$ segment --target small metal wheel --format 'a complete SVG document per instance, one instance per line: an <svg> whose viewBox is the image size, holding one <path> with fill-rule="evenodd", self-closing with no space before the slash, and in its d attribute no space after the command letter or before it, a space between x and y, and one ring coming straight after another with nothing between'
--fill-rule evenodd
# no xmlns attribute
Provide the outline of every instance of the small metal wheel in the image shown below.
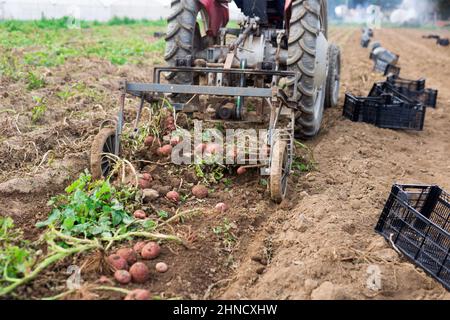
<svg viewBox="0 0 450 320"><path fill-rule="evenodd" d="M273 145L272 158L270 170L270 191L272 200L277 203L281 203L285 197L287 189L288 177L290 172L289 161L288 146L287 141L284 141L277 139Z"/></svg>
<svg viewBox="0 0 450 320"><path fill-rule="evenodd" d="M113 128L102 128L98 134L95 137L91 147L90 166L91 170L92 178L96 180L108 177L114 166L115 161L103 154L108 153L115 154L115 142L116 130Z"/></svg>

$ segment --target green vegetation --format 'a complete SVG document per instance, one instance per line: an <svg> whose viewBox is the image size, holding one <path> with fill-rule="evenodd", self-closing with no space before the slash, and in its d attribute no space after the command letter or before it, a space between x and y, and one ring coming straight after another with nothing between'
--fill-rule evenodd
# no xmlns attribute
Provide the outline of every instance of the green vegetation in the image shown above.
<svg viewBox="0 0 450 320"><path fill-rule="evenodd" d="M223 245L224 245L227 250L231 251L233 247L236 243L238 239L233 233L233 229L236 229L236 225L228 219L224 217L222 224L219 225L213 228L213 233L222 240Z"/></svg>
<svg viewBox="0 0 450 320"><path fill-rule="evenodd" d="M72 28L67 17L60 19L44 19L36 21L17 21L13 20L0 22L0 45L3 49L12 50L16 48L25 48L22 58L25 64L34 67L51 67L64 64L69 59L75 57L97 57L108 60L112 63L118 65L129 63L139 64L163 53L165 46L164 39L152 39L153 32L165 30L166 22L162 20L158 21L123 19L115 18L105 23L81 21L80 28ZM0 72L11 74L11 61L7 61L2 57L0 67ZM87 42L86 38L93 40Z"/></svg>
<svg viewBox="0 0 450 320"><path fill-rule="evenodd" d="M293 170L295 175L298 175L303 172L309 172L313 171L317 169L317 163L314 157L313 151L306 145L296 140L295 144L299 150L304 152L298 152L294 157L292 165Z"/></svg>
<svg viewBox="0 0 450 320"><path fill-rule="evenodd" d="M10 78L11 79L15 81L19 79L21 75L20 70L20 64L17 57L13 55L7 54L3 52L0 52L0 77Z"/></svg>
<svg viewBox="0 0 450 320"><path fill-rule="evenodd" d="M45 227L51 225L55 226L64 234L75 236L81 236L87 238L92 238L97 236L106 237L123 234L131 230L136 229L136 222L129 213L134 208L126 208L126 204L133 202L136 196L136 190L124 188L117 189L111 185L109 181L92 181L91 177L87 172L65 189L66 193L52 198L48 204L54 208L47 220L37 224L37 227Z"/></svg>
<svg viewBox="0 0 450 320"><path fill-rule="evenodd" d="M37 29L50 30L69 29L73 28L73 22L70 17L65 17L58 19L49 19L45 17L39 20L28 21L16 20L10 20L0 21L0 27L5 28L10 32L17 31L25 32L31 30ZM111 26L134 25L157 27L165 27L167 24L165 20L150 21L145 19L141 20L115 17L106 22L90 21L86 21L82 20L76 23L82 29L86 29L101 26Z"/></svg>
<svg viewBox="0 0 450 320"><path fill-rule="evenodd" d="M38 249L40 241L32 243L23 239L23 233L20 229L15 227L12 218L0 218L0 275L0 297L11 293L18 287L32 280L47 267L71 255L93 249L100 248L99 242L95 241L91 241L64 236L55 230L51 230L44 234L42 238L48 246L44 256L43 251Z"/></svg>
<svg viewBox="0 0 450 320"><path fill-rule="evenodd" d="M15 228L13 220L9 217L0 217L0 271L4 271L2 273L3 277L0 278L0 287L6 279L17 278L27 273L35 262L35 257L32 252L28 247L29 243L23 239L23 233L19 230Z"/></svg>
<svg viewBox="0 0 450 320"><path fill-rule="evenodd" d="M75 254L93 250L108 251L114 243L135 238L144 238L159 241L171 241L182 243L181 239L175 236L156 233L157 229L178 218L182 218L186 213L182 212L160 224L150 219L138 220L131 217L128 210L134 210L134 206L139 204L135 189L124 187L113 187L108 180L94 181L88 173L84 173L66 189L66 194L59 195L51 199L49 205L54 207L47 220L37 223L37 227L46 228L39 239L33 242L24 240L23 233L20 229L15 227L12 219L0 217L0 282L0 297L11 294L18 287L34 279L44 270L55 263ZM157 213L160 219L167 219L169 214L162 211Z"/></svg>
<svg viewBox="0 0 450 320"><path fill-rule="evenodd" d="M31 119L33 123L37 123L44 115L47 109L47 105L44 98L38 97L33 97L33 99L35 102L36 103L32 110L32 115Z"/></svg>
<svg viewBox="0 0 450 320"><path fill-rule="evenodd" d="M207 185L211 184L215 184L220 182L224 176L226 168L225 166L217 163L212 163L206 160L201 160L200 164L195 164L193 165L196 176L202 180Z"/></svg>
<svg viewBox="0 0 450 320"><path fill-rule="evenodd" d="M37 75L33 72L28 72L27 77L27 88L29 91L39 89L45 87L46 84L45 79L43 76L39 76Z"/></svg>

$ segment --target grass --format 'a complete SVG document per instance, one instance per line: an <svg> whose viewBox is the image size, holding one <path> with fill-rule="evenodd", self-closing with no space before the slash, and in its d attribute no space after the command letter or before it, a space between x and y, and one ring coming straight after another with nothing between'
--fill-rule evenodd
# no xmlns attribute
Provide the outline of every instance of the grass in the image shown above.
<svg viewBox="0 0 450 320"><path fill-rule="evenodd" d="M45 99L40 97L33 97L34 102L35 100L35 105L32 110L32 114L31 119L34 124L38 122L41 120L47 110L48 107L47 106Z"/></svg>
<svg viewBox="0 0 450 320"><path fill-rule="evenodd" d="M33 68L44 67L48 68L62 65L69 59L77 57L96 57L107 60L116 65L135 64L143 64L147 63L158 64L163 63L162 58L165 48L165 39L152 37L154 32L165 32L167 24L165 20L150 21L125 18L114 18L107 22L89 21L79 21L79 28L72 28L70 18L65 17L60 19L44 19L33 21L22 21L14 20L0 21L0 74L17 81L20 76L14 66L18 64ZM236 22L230 22L230 27L236 27ZM19 55L14 51L20 51Z"/></svg>
<svg viewBox="0 0 450 320"><path fill-rule="evenodd" d="M233 229L237 229L235 223L226 218L224 218L222 223L220 225L213 227L212 231L215 235L221 239L225 247L229 250L234 246L238 239L233 233Z"/></svg>
<svg viewBox="0 0 450 320"><path fill-rule="evenodd" d="M13 80L17 80L19 79L21 75L20 70L20 64L19 59L15 56L10 54L6 54L2 52L0 52L0 76L3 77L9 78Z"/></svg>
<svg viewBox="0 0 450 320"><path fill-rule="evenodd" d="M60 19L43 19L36 21L19 21L13 20L0 22L0 47L4 50L18 50L23 51L22 60L25 65L33 67L51 67L64 64L69 59L75 57L96 57L108 60L113 64L122 65L129 63L134 64L140 64L162 55L165 48L165 43L163 39L152 39L153 32L165 30L166 22L162 20L154 21L115 18L105 23L81 21L78 29L71 28L67 17ZM0 70L1 74L11 73L8 60L1 59Z"/></svg>
<svg viewBox="0 0 450 320"><path fill-rule="evenodd" d="M26 32L30 30L38 29L51 30L68 29L72 28L72 22L70 17L65 17L57 19L49 19L45 17L39 20L26 21L18 20L10 20L0 21L0 27L9 29L7 31L19 31ZM145 19L139 20L135 19L115 17L106 22L80 20L77 24L80 28L85 29L101 26L110 26L135 25L159 27L165 27L167 24L165 20L159 20L153 21Z"/></svg>
<svg viewBox="0 0 450 320"><path fill-rule="evenodd" d="M36 75L34 72L28 72L27 77L27 88L29 91L39 89L45 87L46 84L45 79L43 76Z"/></svg>

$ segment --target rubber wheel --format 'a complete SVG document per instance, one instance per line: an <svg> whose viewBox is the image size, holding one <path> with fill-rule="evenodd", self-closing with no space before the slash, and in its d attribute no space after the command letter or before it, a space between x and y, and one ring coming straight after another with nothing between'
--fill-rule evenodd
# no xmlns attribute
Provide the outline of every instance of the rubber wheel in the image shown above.
<svg viewBox="0 0 450 320"><path fill-rule="evenodd" d="M298 72L301 76L297 89L298 104L299 110L296 114L295 133L296 137L301 138L310 138L316 136L320 129L322 121L325 96L325 90L321 90L316 94L313 89L315 72L316 50L316 45L319 32L323 32L326 37L327 33L327 12L326 1L320 0L294 0L292 4L292 13L291 13L287 64L288 70ZM292 94L293 89L293 81L287 83Z"/></svg>
<svg viewBox="0 0 450 320"><path fill-rule="evenodd" d="M328 52L329 63L329 67L327 76L327 80L325 100L325 108L329 108L336 107L338 104L339 99L340 81L340 76L341 68L340 59L341 59L339 46L338 48L335 44L330 44Z"/></svg>
<svg viewBox="0 0 450 320"><path fill-rule="evenodd" d="M287 142L285 141L277 140L272 147L273 151L271 164L270 171L270 192L272 201L277 203L281 203L285 197L287 189L289 172L291 168L288 168L288 161Z"/></svg>
<svg viewBox="0 0 450 320"><path fill-rule="evenodd" d="M102 128L98 134L95 137L91 147L90 165L92 178L96 180L107 178L112 170L115 162L109 158L104 155L106 153L115 154L115 137L116 133L115 129L111 128Z"/></svg>
<svg viewBox="0 0 450 320"><path fill-rule="evenodd" d="M164 59L169 66L176 66L177 58L185 58L189 56L195 59L196 53L206 48L210 39L207 35L203 36L200 31L200 26L197 21L198 14L202 14L201 20L205 27L208 18L205 12L201 8L199 1L195 0L173 0L171 3L171 13L168 19L168 27L165 39L166 41L166 47ZM173 72L165 74L166 79L171 83L176 84L192 84L193 80L190 73Z"/></svg>

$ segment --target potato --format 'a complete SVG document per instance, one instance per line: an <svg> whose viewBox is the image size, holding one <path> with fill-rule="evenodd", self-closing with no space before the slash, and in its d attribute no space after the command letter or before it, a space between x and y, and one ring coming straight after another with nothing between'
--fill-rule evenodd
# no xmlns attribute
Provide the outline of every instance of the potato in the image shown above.
<svg viewBox="0 0 450 320"><path fill-rule="evenodd" d="M136 210L133 215L135 219L146 219L147 215L146 214L143 210Z"/></svg>
<svg viewBox="0 0 450 320"><path fill-rule="evenodd" d="M178 192L174 191L170 191L166 194L166 198L170 200L171 201L176 203L180 201L180 196Z"/></svg>
<svg viewBox="0 0 450 320"><path fill-rule="evenodd" d="M157 149L157 154L160 156L170 156L172 153L172 146L170 145L165 145Z"/></svg>
<svg viewBox="0 0 450 320"><path fill-rule="evenodd" d="M146 179L141 178L141 179L138 180L138 187L141 189L149 189L151 186L151 181Z"/></svg>
<svg viewBox="0 0 450 320"><path fill-rule="evenodd" d="M163 273L167 272L168 269L169 271L169 268L166 263L162 262L158 262L155 266L155 268L156 272Z"/></svg>
<svg viewBox="0 0 450 320"><path fill-rule="evenodd" d="M142 283L146 282L149 278L149 270L147 266L143 263L142 262L138 262L134 264L133 264L130 269L129 271L131 275L133 282L138 283Z"/></svg>
<svg viewBox="0 0 450 320"><path fill-rule="evenodd" d="M127 270L128 268L128 264L126 260L119 255L117 254L111 254L107 259L107 261L111 266L114 270Z"/></svg>
<svg viewBox="0 0 450 320"><path fill-rule="evenodd" d="M137 242L133 247L133 249L137 254L141 254L141 252L143 248L146 244L146 242L142 241Z"/></svg>
<svg viewBox="0 0 450 320"><path fill-rule="evenodd" d="M222 213L228 210L229 208L229 206L227 204L223 203L219 203L215 206L215 210L220 213Z"/></svg>
<svg viewBox="0 0 450 320"><path fill-rule="evenodd" d="M239 167L237 170L237 174L240 175L244 175L247 171L248 170L244 167Z"/></svg>
<svg viewBox="0 0 450 320"><path fill-rule="evenodd" d="M131 282L131 276L129 272L125 270L118 270L114 273L114 277L118 283L119 282L121 284L127 284Z"/></svg>
<svg viewBox="0 0 450 320"><path fill-rule="evenodd" d="M142 192L142 198L145 204L146 203L151 202L159 198L159 192L153 189L144 189Z"/></svg>
<svg viewBox="0 0 450 320"><path fill-rule="evenodd" d="M141 254L142 258L148 260L157 258L159 256L161 249L158 243L154 242L150 242L144 246L141 252Z"/></svg>
<svg viewBox="0 0 450 320"><path fill-rule="evenodd" d="M153 136L149 136L145 138L144 143L146 146L150 146L154 143L155 139L155 137Z"/></svg>
<svg viewBox="0 0 450 320"><path fill-rule="evenodd" d="M123 299L126 300L150 300L150 293L148 290L140 289L136 289L127 294L127 296Z"/></svg>
<svg viewBox="0 0 450 320"><path fill-rule="evenodd" d="M209 192L207 188L203 185L197 185L192 188L192 192L195 197L201 199L203 199L207 197Z"/></svg>
<svg viewBox="0 0 450 320"><path fill-rule="evenodd" d="M150 182L154 180L153 179L152 176L148 173L143 173L142 175L142 179L150 181Z"/></svg>
<svg viewBox="0 0 450 320"><path fill-rule="evenodd" d="M131 265L137 262L137 253L131 248L122 248L118 250L116 254L120 256L126 260L129 265Z"/></svg>
<svg viewBox="0 0 450 320"><path fill-rule="evenodd" d="M168 268L167 264L163 262L158 262L160 263L157 263L155 267L156 271L160 273L164 273L167 272Z"/></svg>

